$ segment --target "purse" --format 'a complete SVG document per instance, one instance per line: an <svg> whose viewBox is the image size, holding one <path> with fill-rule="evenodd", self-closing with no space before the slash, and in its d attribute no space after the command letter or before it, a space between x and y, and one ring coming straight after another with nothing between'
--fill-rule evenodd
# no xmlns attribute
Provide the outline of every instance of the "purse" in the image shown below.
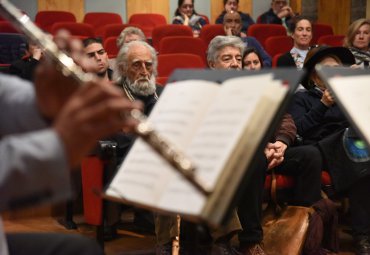
<svg viewBox="0 0 370 255"><path fill-rule="evenodd" d="M288 206L282 207L277 203L276 194L276 177L274 171L272 171L271 186L271 199L267 207L264 212L262 223L263 231L264 232L263 243L264 251L270 255L297 255L301 254L305 241L310 220L310 216L314 211L314 209L310 207L296 206Z"/></svg>

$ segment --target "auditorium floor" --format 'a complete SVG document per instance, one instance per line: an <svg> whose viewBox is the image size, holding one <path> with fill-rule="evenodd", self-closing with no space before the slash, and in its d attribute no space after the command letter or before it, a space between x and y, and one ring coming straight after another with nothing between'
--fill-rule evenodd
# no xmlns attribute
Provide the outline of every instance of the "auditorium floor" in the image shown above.
<svg viewBox="0 0 370 255"><path fill-rule="evenodd" d="M82 217L75 217L74 219L78 225L78 230L67 230L57 222L54 218L48 217L38 217L38 218L7 220L4 221L5 228L7 232L44 232L81 233L86 236L93 237L95 233L95 228L87 225L83 223ZM134 255L155 254L155 240L153 235L145 235L122 229L119 232L119 238L105 243L105 251L107 255ZM351 236L342 231L343 227L341 227L340 238L340 242L341 250L340 255L353 255L351 244Z"/></svg>

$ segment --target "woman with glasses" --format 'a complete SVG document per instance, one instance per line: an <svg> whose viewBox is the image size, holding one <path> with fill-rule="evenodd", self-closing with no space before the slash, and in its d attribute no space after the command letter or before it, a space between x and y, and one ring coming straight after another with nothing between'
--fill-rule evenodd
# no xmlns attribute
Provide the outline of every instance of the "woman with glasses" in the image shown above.
<svg viewBox="0 0 370 255"><path fill-rule="evenodd" d="M172 24L177 24L189 26L192 28L194 37L198 37L201 29L203 26L207 24L206 20L201 16L197 14L195 10L194 9L194 0L178 0L178 7L175 12Z"/></svg>
<svg viewBox="0 0 370 255"><path fill-rule="evenodd" d="M289 25L289 29L294 45L292 49L284 54L278 59L277 64L278 67L285 66L287 67L292 66L296 67L298 69L302 69L307 53L310 47L310 43L312 39L313 34L312 29L312 24L310 20L302 16L296 16Z"/></svg>
<svg viewBox="0 0 370 255"><path fill-rule="evenodd" d="M362 66L360 67L369 68L370 56L370 19L366 19L362 18L364 19L359 19L355 21L350 25L346 36L344 40L344 46L350 49L356 60L356 64Z"/></svg>
<svg viewBox="0 0 370 255"><path fill-rule="evenodd" d="M245 37L249 26L255 23L254 21L248 13L244 13L240 11L238 11L239 4L239 0L224 0L223 2L224 6L224 10L217 18L215 22L217 24L224 24L224 17L226 13L233 12L238 12L241 18L242 24L241 32L245 35L241 37Z"/></svg>

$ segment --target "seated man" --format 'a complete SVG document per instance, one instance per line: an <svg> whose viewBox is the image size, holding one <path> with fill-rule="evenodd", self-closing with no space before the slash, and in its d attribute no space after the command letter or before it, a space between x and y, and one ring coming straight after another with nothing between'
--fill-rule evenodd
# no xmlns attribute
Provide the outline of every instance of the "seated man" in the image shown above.
<svg viewBox="0 0 370 255"><path fill-rule="evenodd" d="M240 11L238 11L239 5L239 0L223 0L224 6L224 10L217 18L215 23L218 24L224 24L225 14L229 12L235 12L239 13L242 22L241 29L242 33L245 37L246 33L247 35L248 27L256 22L254 22L254 21L248 13L244 13Z"/></svg>
<svg viewBox="0 0 370 255"><path fill-rule="evenodd" d="M286 27L288 27L288 22L291 18L295 16L295 15L292 9L288 4L288 0L272 0L271 4L271 8L266 12L259 16L258 20L257 21L258 23L267 24L280 24Z"/></svg>
<svg viewBox="0 0 370 255"><path fill-rule="evenodd" d="M236 12L230 11L232 12L227 12L224 16L223 24L226 36L227 35L232 35L236 36L241 37L241 38L245 44L245 47L252 47L256 49L259 53L261 56L263 60L263 66L266 67L271 67L272 62L271 58L261 45L254 37L248 36L242 33L241 32L242 27L241 22L241 17L238 12Z"/></svg>
<svg viewBox="0 0 370 255"><path fill-rule="evenodd" d="M28 41L26 49L26 53L24 57L22 57L22 59L14 61L10 66L9 69L9 73L12 74L19 76L21 78L31 81L33 81L34 74L36 66L38 65L41 58L43 54L42 55L42 50L35 44L31 41Z"/></svg>
<svg viewBox="0 0 370 255"><path fill-rule="evenodd" d="M123 45L130 42L135 40L146 41L146 38L142 30L136 27L126 27L120 34L117 39L117 46L120 50L121 49Z"/></svg>
<svg viewBox="0 0 370 255"><path fill-rule="evenodd" d="M108 55L103 46L102 40L99 38L95 38L91 37L83 40L84 48L85 53L89 59L93 60L95 61L90 61L90 65L87 67L85 67L85 71L97 74L100 77L107 81L113 80L112 79L112 74L113 72L109 67Z"/></svg>

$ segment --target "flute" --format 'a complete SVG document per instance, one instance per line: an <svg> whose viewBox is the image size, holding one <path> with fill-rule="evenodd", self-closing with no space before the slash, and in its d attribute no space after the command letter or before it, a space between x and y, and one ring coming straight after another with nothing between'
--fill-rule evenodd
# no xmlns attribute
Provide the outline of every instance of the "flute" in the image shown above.
<svg viewBox="0 0 370 255"><path fill-rule="evenodd" d="M76 65L72 58L58 48L54 41L32 22L28 16L23 13L12 4L6 0L0 0L0 13L10 21L11 23L42 48L46 55L56 62L63 75L72 77L81 84L93 80L93 75L89 73L85 73L78 65ZM184 177L198 190L205 195L209 195L210 191L205 186L195 175L195 167L192 161L182 152L172 145L154 129L148 121L146 116L138 110L132 110L129 116L121 116L124 117L129 117L139 121L134 131L135 134L140 137L158 153L165 159Z"/></svg>

